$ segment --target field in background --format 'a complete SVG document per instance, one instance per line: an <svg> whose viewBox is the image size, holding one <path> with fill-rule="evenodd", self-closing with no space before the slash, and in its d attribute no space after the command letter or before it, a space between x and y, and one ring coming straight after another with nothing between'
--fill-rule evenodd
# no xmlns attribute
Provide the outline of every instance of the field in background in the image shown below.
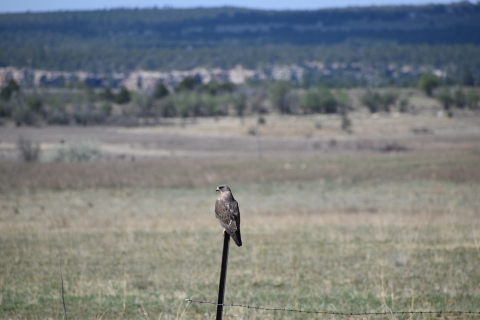
<svg viewBox="0 0 480 320"><path fill-rule="evenodd" d="M405 151L458 150L463 151L471 147L480 148L480 116L478 110L458 109L453 110L453 118L449 118L438 101L414 89L396 89L393 90L401 98L409 98L409 110L405 113L398 112L396 108L388 113L370 113L360 102L360 98L365 91L361 89L350 89L345 91L352 103L352 110L347 114L352 124L348 131L342 129L342 118L340 114L321 114L292 116L273 114L262 115L265 124L258 125L258 118L253 116L241 118L231 116L214 118L168 118L150 119L153 125L132 127L100 126L75 126L15 127L13 123L0 126L0 162L18 160L18 154L16 145L20 137L40 143L42 151L41 160L45 162L50 160L52 151L66 143L92 142L98 144L102 154L102 161L123 161L168 159L217 158L254 158L260 156L274 157L321 156L326 154L342 152L359 152ZM381 94L391 89L378 89ZM255 134L258 129L259 135Z"/></svg>
<svg viewBox="0 0 480 320"><path fill-rule="evenodd" d="M221 183L229 183L241 207L243 248L231 247L225 301L229 303L320 311L367 312L450 310L480 310L480 196L480 139L478 117L458 114L452 119L437 116L434 108L416 115L381 115L376 118L360 113L352 115L353 134L341 132L339 118L268 116L262 130L262 159L257 158L256 137L248 134L254 119L245 119L243 126L238 119L198 119L195 124L140 128L68 127L26 128L0 128L0 141L5 159L15 159L15 143L19 135L41 142L44 152L64 141L96 140L105 154L100 161L83 163L40 163L0 162L0 319L61 319L64 313L61 301L60 266L63 271L67 311L70 319L203 319L215 317L215 306L187 305L184 298L216 301L222 246L222 230L214 216L215 187ZM231 307L225 309L225 319L314 319L312 315L261 311ZM433 316L404 316L413 319L438 318Z"/></svg>

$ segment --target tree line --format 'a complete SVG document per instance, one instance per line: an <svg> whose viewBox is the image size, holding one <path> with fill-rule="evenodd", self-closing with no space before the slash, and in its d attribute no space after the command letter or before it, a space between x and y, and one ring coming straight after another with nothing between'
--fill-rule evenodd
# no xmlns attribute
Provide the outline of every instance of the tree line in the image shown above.
<svg viewBox="0 0 480 320"><path fill-rule="evenodd" d="M413 69L428 66L441 69L456 81L460 80L463 70L468 69L478 78L480 77L480 33L474 31L480 29L480 4L459 3L417 6L398 6L289 11L254 10L230 7L186 9L129 9L36 13L0 14L0 67L12 67L62 71L85 71L97 73L129 72L135 70L186 70L199 67L231 69L239 64L249 69L264 68L274 65L304 64L315 60L327 63L361 63L376 70L384 83L397 81L391 70L390 65L410 65ZM355 83L356 79L347 73L336 73L329 78L313 73L306 80L315 85L331 82ZM400 81L416 80L408 77Z"/></svg>
<svg viewBox="0 0 480 320"><path fill-rule="evenodd" d="M36 88L21 88L13 79L0 90L0 118L4 121L12 121L17 125L68 125L72 124L83 125L108 124L117 125L139 125L145 120L159 121L170 118L193 119L197 117L209 117L236 116L242 119L246 115L259 115L271 112L300 115L321 114L339 114L342 118L342 128L348 131L351 124L348 114L354 110L354 103L345 89L333 89L322 86L313 86L309 88L299 88L286 81L254 83L240 86L229 83L216 83L200 84L192 77L187 77L171 91L161 82L150 92L132 92L123 87L115 90L109 88L95 89L89 87L51 90ZM473 86L474 78L468 73L464 74L464 86L452 85L443 79L432 74L424 73L418 79L415 86L426 95L435 98L441 103L448 115L452 115L452 109L456 108L476 110L480 109L480 94ZM402 96L393 88L380 90L372 87L359 96L359 103L372 113L389 112L394 109L400 112L408 112L410 107L408 96Z"/></svg>

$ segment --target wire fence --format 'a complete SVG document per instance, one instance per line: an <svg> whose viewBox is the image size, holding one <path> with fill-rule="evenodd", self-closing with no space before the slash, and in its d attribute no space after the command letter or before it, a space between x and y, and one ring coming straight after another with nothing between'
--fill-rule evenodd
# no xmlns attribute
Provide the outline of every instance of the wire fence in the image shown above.
<svg viewBox="0 0 480 320"><path fill-rule="evenodd" d="M452 310L448 311L444 310L440 311L400 311L378 312L373 312L353 313L337 311L318 311L300 310L284 308L273 308L254 306L247 305L241 304L223 304L222 307L240 307L249 309L253 309L271 311L277 311L297 313L316 314L330 315L347 316L354 316L397 315L408 315L412 314L425 315L471 315L480 316L480 311L456 311ZM208 301L196 300L187 298L184 302L191 303L206 304L218 306L220 305L216 303Z"/></svg>

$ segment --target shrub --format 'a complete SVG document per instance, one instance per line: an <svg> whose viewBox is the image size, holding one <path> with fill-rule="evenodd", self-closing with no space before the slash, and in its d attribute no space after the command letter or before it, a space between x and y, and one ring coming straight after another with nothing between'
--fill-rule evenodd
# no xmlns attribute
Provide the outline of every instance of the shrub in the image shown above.
<svg viewBox="0 0 480 320"><path fill-rule="evenodd" d="M329 90L325 88L321 88L320 91L320 103L321 111L324 113L336 113L337 111L338 102L336 98L334 96Z"/></svg>
<svg viewBox="0 0 480 320"><path fill-rule="evenodd" d="M346 132L351 133L352 133L351 126L352 128L352 123L346 112L345 112L343 113L342 114L341 125L341 129Z"/></svg>
<svg viewBox="0 0 480 320"><path fill-rule="evenodd" d="M394 93L388 92L383 95L377 92L367 91L359 100L371 111L369 112L375 113L380 111L384 111L389 112L392 105L394 105L398 97L398 95Z"/></svg>
<svg viewBox="0 0 480 320"><path fill-rule="evenodd" d="M113 108L112 104L108 102L104 102L101 106L101 110L107 117L110 116Z"/></svg>
<svg viewBox="0 0 480 320"><path fill-rule="evenodd" d="M161 82L156 85L155 90L153 94L153 98L156 99L161 99L169 95L169 91L166 86L162 83Z"/></svg>
<svg viewBox="0 0 480 320"><path fill-rule="evenodd" d="M439 86L440 86L441 82L440 78L432 74L426 73L422 73L424 74L421 74L417 84L418 88L423 91L429 96L432 96L433 90Z"/></svg>
<svg viewBox="0 0 480 320"><path fill-rule="evenodd" d="M173 95L169 95L169 96L162 100L159 105L159 112L162 117L174 117L178 115L178 112L175 103L175 98Z"/></svg>
<svg viewBox="0 0 480 320"><path fill-rule="evenodd" d="M131 100L131 96L129 91L124 87L122 87L119 92L115 97L115 102L119 104L125 104L130 102Z"/></svg>
<svg viewBox="0 0 480 320"><path fill-rule="evenodd" d="M407 112L408 110L409 101L408 98L404 98L400 100L400 107L399 111L403 113Z"/></svg>
<svg viewBox="0 0 480 320"><path fill-rule="evenodd" d="M23 124L28 125L33 125L37 122L38 118L38 114L32 110L26 100L24 95L19 92L14 92L12 95L12 118L18 127Z"/></svg>
<svg viewBox="0 0 480 320"><path fill-rule="evenodd" d="M315 112L318 112L320 109L320 97L317 91L315 90L308 90L301 100L300 101L300 108L302 109L303 113L307 114Z"/></svg>
<svg viewBox="0 0 480 320"><path fill-rule="evenodd" d="M0 98L5 101L9 101L11 97L14 92L19 92L20 90L20 88L16 81L12 79L10 79L8 83L5 87L1 89L0 94Z"/></svg>
<svg viewBox="0 0 480 320"><path fill-rule="evenodd" d="M240 93L236 95L235 95L233 99L233 106L235 110L237 116L242 117L244 116L245 111L247 107L246 99L246 95L244 93Z"/></svg>
<svg viewBox="0 0 480 320"><path fill-rule="evenodd" d="M287 113L291 113L291 106L289 101L288 96L291 90L290 83L286 81L277 81L270 86L269 91L269 98L275 108L282 114Z"/></svg>
<svg viewBox="0 0 480 320"><path fill-rule="evenodd" d="M77 124L83 125L96 124L100 124L105 122L107 116L103 110L97 110L93 104L89 104L85 105L76 106L73 114L73 118Z"/></svg>
<svg viewBox="0 0 480 320"><path fill-rule="evenodd" d="M115 95L114 95L109 87L106 88L102 91L99 96L101 100L110 101L114 101L115 99Z"/></svg>
<svg viewBox="0 0 480 320"><path fill-rule="evenodd" d="M336 113L339 103L333 94L327 88L322 88L317 90L308 90L300 102L300 106L304 113Z"/></svg>
<svg viewBox="0 0 480 320"><path fill-rule="evenodd" d="M57 108L53 108L47 115L46 120L48 124L64 125L68 125L70 121L69 115L67 113L64 108L58 107Z"/></svg>
<svg viewBox="0 0 480 320"><path fill-rule="evenodd" d="M449 110L451 105L454 103L454 98L451 96L450 91L449 89L445 87L436 97L443 106L445 110Z"/></svg>
<svg viewBox="0 0 480 320"><path fill-rule="evenodd" d="M197 83L194 77L186 77L179 83L175 89L175 91L179 92L184 91L192 91L195 87Z"/></svg>
<svg viewBox="0 0 480 320"><path fill-rule="evenodd" d="M42 108L43 104L43 100L39 96L35 95L32 95L27 97L27 103L29 107L29 109L35 112L40 112Z"/></svg>
<svg viewBox="0 0 480 320"><path fill-rule="evenodd" d="M73 143L63 144L52 151L50 155L50 160L57 162L80 162L98 160L101 156L100 146L96 143L90 142L81 142L79 143Z"/></svg>
<svg viewBox="0 0 480 320"><path fill-rule="evenodd" d="M479 108L480 96L478 93L472 90L468 92L466 98L466 102L470 109L477 109Z"/></svg>
<svg viewBox="0 0 480 320"><path fill-rule="evenodd" d="M367 91L360 99L361 103L365 105L369 110L371 113L375 113L379 111L380 109L381 97L379 93L375 92Z"/></svg>
<svg viewBox="0 0 480 320"><path fill-rule="evenodd" d="M466 96L464 92L460 89L456 89L454 93L454 102L457 108L464 108L466 105Z"/></svg>
<svg viewBox="0 0 480 320"><path fill-rule="evenodd" d="M40 146L38 142L34 142L30 140L20 137L17 143L17 147L19 154L19 158L24 161L27 162L37 162L40 158Z"/></svg>
<svg viewBox="0 0 480 320"><path fill-rule="evenodd" d="M465 70L462 77L462 85L467 86L474 86L475 84L475 79L471 71L469 70Z"/></svg>

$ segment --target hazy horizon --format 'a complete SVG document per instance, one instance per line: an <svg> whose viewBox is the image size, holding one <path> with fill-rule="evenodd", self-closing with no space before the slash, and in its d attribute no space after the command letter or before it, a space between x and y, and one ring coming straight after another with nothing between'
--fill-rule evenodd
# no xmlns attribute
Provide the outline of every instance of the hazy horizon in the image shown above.
<svg viewBox="0 0 480 320"><path fill-rule="evenodd" d="M211 7L231 6L255 9L292 10L311 10L329 8L356 6L363 7L367 6L410 5L443 4L452 3L460 1L439 0L435 1L423 0L418 1L406 0L348 0L326 1L318 2L306 0L300 0L293 2L268 0L264 1L260 4L256 1L250 0L231 0L227 2L223 0L209 0L205 1L191 0L179 0L175 1L175 5L168 1L162 1L140 0L133 7L131 1L119 0L98 0L100 1L87 0L80 2L67 3L63 1L53 0L40 2L29 0L20 0L20 1L4 3L0 4L0 13L42 12L51 11L73 11L96 10L123 8L149 8L156 7L161 8L168 7L181 9L186 8Z"/></svg>

